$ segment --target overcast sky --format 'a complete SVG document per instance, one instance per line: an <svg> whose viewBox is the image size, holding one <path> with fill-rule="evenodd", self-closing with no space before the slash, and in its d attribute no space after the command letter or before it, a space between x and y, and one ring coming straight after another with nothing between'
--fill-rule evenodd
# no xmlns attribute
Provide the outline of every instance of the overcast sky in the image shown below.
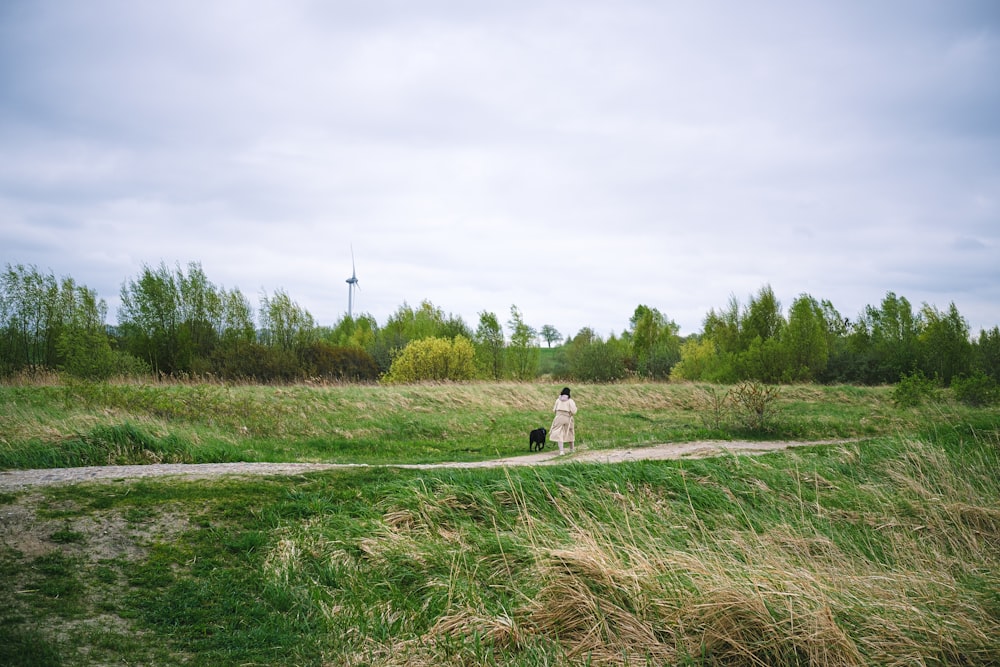
<svg viewBox="0 0 1000 667"><path fill-rule="evenodd" d="M359 285L354 311L371 313L380 325L405 302L415 307L425 300L475 326L483 310L506 322L514 304L533 328L551 324L566 336L589 326L603 336L622 333L639 303L658 309L689 334L701 331L705 314L771 285L786 312L799 293L827 300L851 320L892 291L918 308L925 302L943 311L954 302L975 333L1000 324L1000 2L957 0L718 1L586 0L425 1L3 0L0 4L0 265L23 264L85 284L107 300L114 323L122 282L139 277L143 266L199 264L217 287L238 288L254 302L281 289L325 326L335 324L347 310L353 251Z"/></svg>

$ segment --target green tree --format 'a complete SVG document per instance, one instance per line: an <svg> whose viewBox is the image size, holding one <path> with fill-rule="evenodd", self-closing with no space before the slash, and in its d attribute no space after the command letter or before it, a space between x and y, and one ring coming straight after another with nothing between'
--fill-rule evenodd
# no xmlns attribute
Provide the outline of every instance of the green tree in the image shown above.
<svg viewBox="0 0 1000 667"><path fill-rule="evenodd" d="M336 324L333 328L328 330L324 333L323 338L329 342L338 346L359 348L367 350L374 344L378 330L377 322L371 314L361 314L353 317L345 314Z"/></svg>
<svg viewBox="0 0 1000 667"><path fill-rule="evenodd" d="M180 325L177 341L180 367L198 373L207 370L208 361L219 339L223 325L223 312L224 298L220 291L207 277L199 263L193 262L188 265L187 273L177 269L175 280L179 296L178 304Z"/></svg>
<svg viewBox="0 0 1000 667"><path fill-rule="evenodd" d="M229 292L215 286L208 278L198 262L189 262L186 273L178 264L173 271L162 262L154 269L144 264L139 278L124 282L121 289L121 306L119 310L119 332L126 349L136 356L147 361L155 372L169 374L184 372L201 373L210 369L216 346L221 342L230 346L236 340L253 341L252 312L246 299L236 290Z"/></svg>
<svg viewBox="0 0 1000 667"><path fill-rule="evenodd" d="M536 331L525 323L521 314L516 305L511 305L511 316L508 322L508 327L511 334L507 352L508 368L514 378L520 380L526 380L534 378L537 374L539 359L539 351L535 342L537 335Z"/></svg>
<svg viewBox="0 0 1000 667"><path fill-rule="evenodd" d="M790 308L788 322L781 339L787 365L785 374L787 379L794 381L812 381L824 371L829 357L829 347L828 326L823 307L811 296L803 294L796 299Z"/></svg>
<svg viewBox="0 0 1000 667"><path fill-rule="evenodd" d="M55 368L59 362L57 344L58 338L68 316L61 307L59 283L53 274L43 274L34 266L8 265L0 280L0 325L3 337L0 343L0 362L12 370L33 366Z"/></svg>
<svg viewBox="0 0 1000 667"><path fill-rule="evenodd" d="M474 338L477 362L481 369L484 376L498 381L503 377L505 365L505 342L503 330L495 313L484 311L479 313L479 323Z"/></svg>
<svg viewBox="0 0 1000 667"><path fill-rule="evenodd" d="M737 373L740 379L751 379L769 383L781 382L785 375L786 365L785 351L780 342L786 323L781 312L781 306L769 284L765 285L751 298L741 318L740 325L741 350L736 360Z"/></svg>
<svg viewBox="0 0 1000 667"><path fill-rule="evenodd" d="M379 365L380 369L387 370L394 356L411 341L429 337L453 338L456 334L470 339L474 336L469 328L459 316L445 315L444 311L425 299L416 310L404 302L395 313L388 318L386 324L378 331L374 342L368 349Z"/></svg>
<svg viewBox="0 0 1000 667"><path fill-rule="evenodd" d="M975 363L977 368L994 381L1000 383L1000 326L995 326L989 330L981 330L975 346Z"/></svg>
<svg viewBox="0 0 1000 667"><path fill-rule="evenodd" d="M285 351L294 351L302 348L317 339L316 325L311 314L292 300L288 294L282 290L277 290L271 298L264 293L261 297L260 322L261 337L264 344Z"/></svg>
<svg viewBox="0 0 1000 667"><path fill-rule="evenodd" d="M923 325L920 317L914 313L909 301L904 297L899 297L892 292L888 292L878 308L867 306L858 326L858 330L853 337L858 351L866 356L869 368L865 374L865 382L895 384L905 375L912 374L918 367L918 338Z"/></svg>
<svg viewBox="0 0 1000 667"><path fill-rule="evenodd" d="M61 370L76 376L97 379L118 375L135 375L146 370L130 356L112 349L106 322L107 305L94 291L67 277L58 282L53 274L43 274L35 267L9 266L0 277L0 374L35 365Z"/></svg>
<svg viewBox="0 0 1000 667"><path fill-rule="evenodd" d="M741 309L739 301L732 296L726 309L716 312L713 308L706 317L704 325L704 338L713 343L717 357L711 365L713 375L727 380L756 379L766 382L779 381L784 371L784 354L779 339L786 323L781 313L780 305L769 285L765 285L750 299L746 308Z"/></svg>
<svg viewBox="0 0 1000 667"><path fill-rule="evenodd" d="M382 371L387 372L394 357L405 348L410 341L433 336L443 318L443 312L428 301L424 301L416 311L406 302L399 306L395 312L387 318L386 322L379 330L371 350L372 355Z"/></svg>
<svg viewBox="0 0 1000 667"><path fill-rule="evenodd" d="M713 343L720 355L736 355L744 349L741 343L741 329L740 305L735 296L731 296L726 308L717 312L711 308L703 323L703 334L705 338Z"/></svg>
<svg viewBox="0 0 1000 667"><path fill-rule="evenodd" d="M922 369L927 376L936 378L946 386L950 385L953 378L967 375L972 371L974 350L970 338L968 322L960 315L955 304L951 303L947 312L943 313L925 303L921 311L923 326L918 336Z"/></svg>
<svg viewBox="0 0 1000 667"><path fill-rule="evenodd" d="M123 283L121 290L121 305L119 309L119 329L129 352L148 363L155 373L170 374L182 370L178 363L180 355L178 335L181 321L180 296L174 275L166 266L164 262L155 270L144 264L139 280L129 280Z"/></svg>
<svg viewBox="0 0 1000 667"><path fill-rule="evenodd" d="M754 340L766 341L779 338L785 325L785 321L781 313L781 306L769 284L765 285L751 299L741 318L739 327L741 346L741 352L749 349Z"/></svg>
<svg viewBox="0 0 1000 667"><path fill-rule="evenodd" d="M540 334L541 338L546 341L547 347L551 348L552 343L562 340L562 336L558 330L551 324L546 324L541 327Z"/></svg>
<svg viewBox="0 0 1000 667"><path fill-rule="evenodd" d="M817 374L816 380L827 383L838 382L862 382L864 361L851 343L851 326L849 321L841 315L829 300L823 300L819 303L823 313L824 327L828 354L825 369Z"/></svg>
<svg viewBox="0 0 1000 667"><path fill-rule="evenodd" d="M436 333L437 337L453 338L460 336L468 340L472 339L474 335L473 331L465 321L460 316L449 313Z"/></svg>
<svg viewBox="0 0 1000 667"><path fill-rule="evenodd" d="M702 344L697 348L699 363L686 363L686 368L681 371L685 375L700 372L708 373L700 379L719 382L731 382L738 379L735 360L742 351L740 325L740 305L735 296L731 296L726 307L718 311L711 309L704 319L703 325ZM714 358L709 360L706 356L705 342L710 345ZM685 363L685 356L682 350L681 363ZM687 353L693 353L696 348L690 348Z"/></svg>
<svg viewBox="0 0 1000 667"><path fill-rule="evenodd" d="M375 317L366 313L359 316L355 317L354 329L349 339L345 344L348 346L357 347L368 350L372 347L376 339L379 328Z"/></svg>
<svg viewBox="0 0 1000 667"><path fill-rule="evenodd" d="M67 283L66 290L72 289L71 303L69 307L69 320L60 337L59 346L62 359L62 369L74 376L87 379L102 380L122 371L128 365L120 363L118 355L112 350L106 328L107 307L104 301L99 299L94 291L81 286L73 288Z"/></svg>
<svg viewBox="0 0 1000 667"><path fill-rule="evenodd" d="M394 333L398 332L400 342L406 342L423 338L436 337L445 328L447 320L444 311L427 300L423 300L415 310L404 303L399 308L394 315L390 316L384 328L386 332Z"/></svg>
<svg viewBox="0 0 1000 667"><path fill-rule="evenodd" d="M748 348L737 357L735 364L737 375L740 380L757 380L764 383L774 384L785 380L788 363L783 345L778 338L761 339L755 336L751 341Z"/></svg>
<svg viewBox="0 0 1000 667"><path fill-rule="evenodd" d="M257 334L254 322L255 318L255 312L249 300L242 292L235 288L228 291L220 291L221 307L221 317L219 335L220 340L227 343L243 343L247 344L256 342Z"/></svg>
<svg viewBox="0 0 1000 667"><path fill-rule="evenodd" d="M258 343L255 322L256 317L254 309L249 300L242 292L235 288L231 290L220 290L219 294L221 313L218 334L218 342L210 356L212 371L220 377L230 379L251 379L258 377L251 369L253 357L260 358L262 346Z"/></svg>
<svg viewBox="0 0 1000 667"><path fill-rule="evenodd" d="M571 376L578 381L589 382L611 382L623 379L628 375L627 365L628 343L611 336L607 342L590 329L585 327L568 344L568 357Z"/></svg>
<svg viewBox="0 0 1000 667"><path fill-rule="evenodd" d="M735 381L734 369L732 363L721 354L712 340L704 337L700 338L692 337L684 342L680 350L680 361L672 367L670 378L674 380L701 381L723 383L730 383Z"/></svg>
<svg viewBox="0 0 1000 667"><path fill-rule="evenodd" d="M630 329L624 337L630 341L635 362L635 369L640 375L657 379L669 379L671 369L680 359L680 347L679 326L656 309L639 304L630 320Z"/></svg>

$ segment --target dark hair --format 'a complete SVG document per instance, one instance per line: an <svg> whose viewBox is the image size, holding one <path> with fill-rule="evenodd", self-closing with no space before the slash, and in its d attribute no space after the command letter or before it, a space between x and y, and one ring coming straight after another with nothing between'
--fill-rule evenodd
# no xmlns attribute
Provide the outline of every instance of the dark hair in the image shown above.
<svg viewBox="0 0 1000 667"><path fill-rule="evenodd" d="M564 395L568 397L570 396L570 388L568 387L564 387L560 393L560 395Z"/></svg>

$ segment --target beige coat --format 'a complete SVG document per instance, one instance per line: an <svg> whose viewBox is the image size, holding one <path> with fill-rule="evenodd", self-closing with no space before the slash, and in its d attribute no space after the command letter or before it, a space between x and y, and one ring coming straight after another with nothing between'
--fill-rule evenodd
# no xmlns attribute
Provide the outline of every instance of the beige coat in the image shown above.
<svg viewBox="0 0 1000 667"><path fill-rule="evenodd" d="M557 400L554 407L555 417L552 423L549 434L549 439L556 442L562 443L566 442L571 443L575 441L574 420L574 416L577 411L577 407L573 399L561 395Z"/></svg>

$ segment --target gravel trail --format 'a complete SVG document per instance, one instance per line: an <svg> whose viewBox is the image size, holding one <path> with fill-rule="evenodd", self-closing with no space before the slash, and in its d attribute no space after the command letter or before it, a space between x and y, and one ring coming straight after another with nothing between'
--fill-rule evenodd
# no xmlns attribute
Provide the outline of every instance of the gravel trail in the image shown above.
<svg viewBox="0 0 1000 667"><path fill-rule="evenodd" d="M660 460L714 456L726 453L739 454L760 454L794 447L829 444L844 444L848 440L825 440L821 441L701 441L681 443L670 443L624 449L592 450L581 447L574 453L559 456L557 451L550 450L519 456L472 462L449 462L430 464L385 464L271 463L250 462L193 464L161 464L83 467L0 471L0 492L12 492L36 487L87 482L109 482L157 477L180 477L186 479L203 479L224 476L293 475L326 470L371 467L390 467L414 469L453 468L481 468L507 466L546 465L569 463L602 463L607 464L641 460Z"/></svg>

